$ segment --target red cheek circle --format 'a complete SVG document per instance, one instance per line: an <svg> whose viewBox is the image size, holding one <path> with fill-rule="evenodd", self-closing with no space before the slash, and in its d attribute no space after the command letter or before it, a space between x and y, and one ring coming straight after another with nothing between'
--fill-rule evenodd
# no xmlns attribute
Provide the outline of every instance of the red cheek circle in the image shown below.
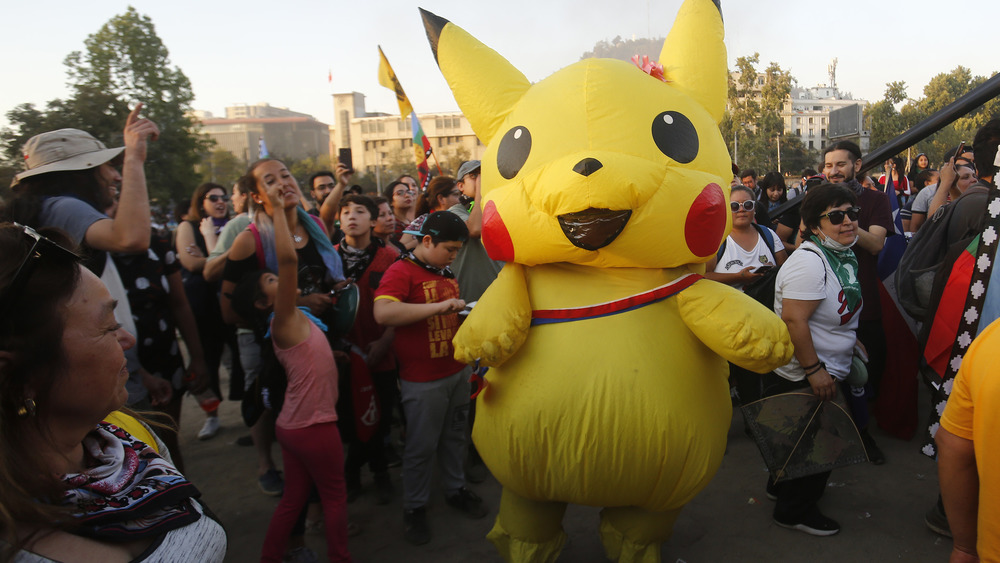
<svg viewBox="0 0 1000 563"><path fill-rule="evenodd" d="M721 243L729 211L723 190L715 182L706 186L694 201L688 212L685 223L685 241L688 247L695 256L706 257L716 253Z"/></svg>
<svg viewBox="0 0 1000 563"><path fill-rule="evenodd" d="M514 250L511 237L497 210L493 201L488 201L483 210L482 240L485 248L491 258L499 261L512 262L514 258Z"/></svg>

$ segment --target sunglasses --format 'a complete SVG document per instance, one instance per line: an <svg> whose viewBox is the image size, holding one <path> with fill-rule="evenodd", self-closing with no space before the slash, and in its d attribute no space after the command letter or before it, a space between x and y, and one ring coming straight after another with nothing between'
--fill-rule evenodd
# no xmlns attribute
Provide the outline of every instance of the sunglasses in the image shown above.
<svg viewBox="0 0 1000 563"><path fill-rule="evenodd" d="M75 253L50 240L30 227L15 222L14 226L23 230L24 234L34 239L34 243L29 252L22 261L8 285L0 295L0 316L6 315L26 285L29 278L39 260L44 256L55 257L76 262L83 259Z"/></svg>
<svg viewBox="0 0 1000 563"><path fill-rule="evenodd" d="M737 202L730 202L730 207L732 212L738 212L741 208L746 211L752 211L755 207L755 202L752 200L748 200L741 203Z"/></svg>
<svg viewBox="0 0 1000 563"><path fill-rule="evenodd" d="M214 203L220 202L228 202L230 198L228 197L230 196L222 195L208 195L204 198Z"/></svg>
<svg viewBox="0 0 1000 563"><path fill-rule="evenodd" d="M852 207L846 210L834 210L820 216L820 219L827 217L833 225L839 225L843 223L845 216L851 221L858 221L860 207Z"/></svg>

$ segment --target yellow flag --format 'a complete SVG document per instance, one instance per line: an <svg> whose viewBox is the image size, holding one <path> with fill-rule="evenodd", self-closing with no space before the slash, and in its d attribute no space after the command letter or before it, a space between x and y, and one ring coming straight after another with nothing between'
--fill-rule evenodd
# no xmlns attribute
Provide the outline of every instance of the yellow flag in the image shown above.
<svg viewBox="0 0 1000 563"><path fill-rule="evenodd" d="M378 79L380 84L394 91L399 105L402 119L408 119L413 109L402 87L379 45L378 49L380 57L379 72Z"/></svg>

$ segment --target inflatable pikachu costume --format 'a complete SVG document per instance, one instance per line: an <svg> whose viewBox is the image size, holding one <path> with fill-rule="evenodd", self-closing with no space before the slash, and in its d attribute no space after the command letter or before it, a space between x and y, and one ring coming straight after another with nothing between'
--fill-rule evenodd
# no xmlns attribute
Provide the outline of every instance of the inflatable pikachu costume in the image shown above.
<svg viewBox="0 0 1000 563"><path fill-rule="evenodd" d="M617 561L656 562L681 508L709 482L721 462L731 418L727 360L762 373L788 362L793 350L784 323L768 309L728 286L700 278L705 266L731 228L729 205L730 159L718 128L727 96L727 71L721 11L713 0L686 0L660 54L663 68L604 59L586 59L533 85L506 60L454 24L426 11L421 11L436 60L477 136L488 146L482 160L483 242L493 258L507 263L454 338L457 359L492 366L479 399L473 438L486 464L503 486L500 512L489 537L508 562L552 562L566 541L560 524L567 502L602 507L600 534L608 556Z"/></svg>

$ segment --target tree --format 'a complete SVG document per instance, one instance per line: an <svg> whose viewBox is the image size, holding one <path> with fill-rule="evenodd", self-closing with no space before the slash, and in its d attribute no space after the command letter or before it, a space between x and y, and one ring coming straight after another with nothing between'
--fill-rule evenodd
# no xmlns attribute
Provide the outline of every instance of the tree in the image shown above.
<svg viewBox="0 0 1000 563"><path fill-rule="evenodd" d="M652 61L659 57L665 38L643 38L628 40L624 40L619 36L617 36L609 42L605 40L598 41L595 45L593 50L586 52L581 56L581 60L588 58L609 58L628 61L635 55L648 55Z"/></svg>
<svg viewBox="0 0 1000 563"><path fill-rule="evenodd" d="M207 153L198 166L202 182L213 182L228 186L235 182L238 178L244 174L248 166L246 162L224 149L217 148Z"/></svg>
<svg viewBox="0 0 1000 563"><path fill-rule="evenodd" d="M729 146L731 154L741 168L755 167L761 171L778 170L778 136L783 133L784 125L781 112L790 94L793 79L788 71L783 71L778 63L772 61L762 73L756 69L760 61L758 52L750 56L738 57L736 63L736 78L730 73L727 109L719 128ZM793 160L807 157L799 153L806 150L796 138L781 136L782 165L787 168L785 153Z"/></svg>
<svg viewBox="0 0 1000 563"><path fill-rule="evenodd" d="M187 199L200 178L194 167L211 146L209 141L197 133L195 122L189 115L193 98L190 83L181 70L170 65L168 51L157 35L152 20L129 7L125 13L114 17L84 41L85 50L71 53L64 59L73 95L65 100L51 100L43 112L28 104L22 104L6 115L12 126L0 132L0 144L8 161L19 161L18 154L25 141L33 135L49 130L68 127L85 130L109 146L121 146L124 123L131 103L144 102L143 114L156 122L162 132L160 138L150 146L145 168L150 197L162 199Z"/></svg>

